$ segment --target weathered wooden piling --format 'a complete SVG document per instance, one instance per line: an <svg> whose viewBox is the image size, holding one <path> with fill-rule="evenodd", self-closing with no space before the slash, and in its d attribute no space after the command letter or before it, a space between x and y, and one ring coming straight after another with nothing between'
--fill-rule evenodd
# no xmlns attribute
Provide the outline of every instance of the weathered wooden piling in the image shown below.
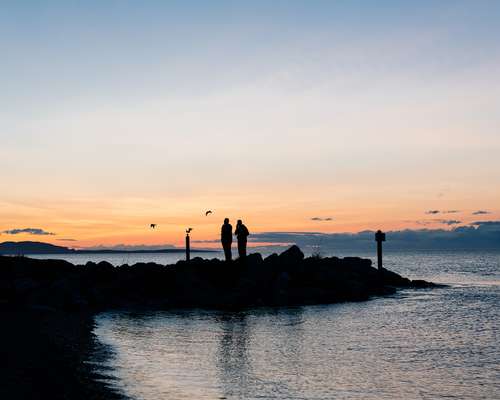
<svg viewBox="0 0 500 400"><path fill-rule="evenodd" d="M186 235L185 241L186 257L186 261L190 261L190 240L189 231Z"/></svg>

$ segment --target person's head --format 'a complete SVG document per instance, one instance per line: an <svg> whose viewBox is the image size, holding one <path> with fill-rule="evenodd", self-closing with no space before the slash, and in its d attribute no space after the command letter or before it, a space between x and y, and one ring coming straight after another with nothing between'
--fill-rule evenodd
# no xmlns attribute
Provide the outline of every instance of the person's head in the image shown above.
<svg viewBox="0 0 500 400"><path fill-rule="evenodd" d="M225 218L224 220L224 224L228 224L229 222L229 218Z"/></svg>
<svg viewBox="0 0 500 400"><path fill-rule="evenodd" d="M240 219L238 220L237 221L237 225L241 225L242 224L242 220Z"/></svg>

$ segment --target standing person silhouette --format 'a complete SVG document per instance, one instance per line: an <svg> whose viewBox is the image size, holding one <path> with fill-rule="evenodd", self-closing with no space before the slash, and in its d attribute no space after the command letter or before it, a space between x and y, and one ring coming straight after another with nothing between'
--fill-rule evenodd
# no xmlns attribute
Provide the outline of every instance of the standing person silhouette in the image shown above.
<svg viewBox="0 0 500 400"><path fill-rule="evenodd" d="M242 220L238 220L237 223L235 231L235 235L237 236L238 248L239 257L242 258L246 257L247 238L250 234L247 228L242 222Z"/></svg>
<svg viewBox="0 0 500 400"><path fill-rule="evenodd" d="M225 218L224 223L221 228L221 241L225 256L226 261L231 261L232 259L232 253L231 249L232 241L232 226L229 222L229 218Z"/></svg>

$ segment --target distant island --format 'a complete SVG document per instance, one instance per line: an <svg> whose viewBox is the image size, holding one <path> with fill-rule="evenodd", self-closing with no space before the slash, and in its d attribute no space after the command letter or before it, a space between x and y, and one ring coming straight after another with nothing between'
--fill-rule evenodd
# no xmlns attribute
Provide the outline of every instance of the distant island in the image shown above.
<svg viewBox="0 0 500 400"><path fill-rule="evenodd" d="M0 243L0 255L25 255L42 254L46 255L55 254L121 254L162 253L182 253L186 250L182 248L173 248L149 250L126 250L110 249L88 250L78 250L42 242L27 241L17 242L8 241L6 242ZM205 252L217 252L217 250L190 249L194 253Z"/></svg>

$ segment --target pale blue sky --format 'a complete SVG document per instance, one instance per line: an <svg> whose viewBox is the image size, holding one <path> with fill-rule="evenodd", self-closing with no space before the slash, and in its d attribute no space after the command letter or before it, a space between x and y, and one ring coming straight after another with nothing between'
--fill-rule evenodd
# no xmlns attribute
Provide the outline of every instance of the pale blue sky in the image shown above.
<svg viewBox="0 0 500 400"><path fill-rule="evenodd" d="M227 2L122 1L42 2L25 1L21 2L3 2L0 17L1 48L3 55L1 83L3 88L2 104L12 107L13 111L32 109L40 110L40 100L48 107L88 104L120 97L133 101L139 96L149 97L194 96L228 89L236 85L260 80L286 70L298 83L278 82L293 87L325 84L346 73L358 81L364 78L378 79L401 78L423 82L451 75L467 74L479 68L498 66L499 50L498 46L500 5L497 1L430 1L409 2L387 1L323 1Z"/></svg>
<svg viewBox="0 0 500 400"><path fill-rule="evenodd" d="M0 11L0 139L0 179L11 189L4 197L6 214L16 202L69 201L75 198L143 198L189 197L228 193L260 203L280 204L276 189L288 195L291 210L301 210L314 200L324 210L334 203L339 209L371 199L390 208L410 202L409 209L428 208L425 202L445 192L465 207L486 208L499 199L500 168L500 1L270 1L253 2L126 1L36 2L2 1ZM381 186L373 183L382 175Z"/></svg>

